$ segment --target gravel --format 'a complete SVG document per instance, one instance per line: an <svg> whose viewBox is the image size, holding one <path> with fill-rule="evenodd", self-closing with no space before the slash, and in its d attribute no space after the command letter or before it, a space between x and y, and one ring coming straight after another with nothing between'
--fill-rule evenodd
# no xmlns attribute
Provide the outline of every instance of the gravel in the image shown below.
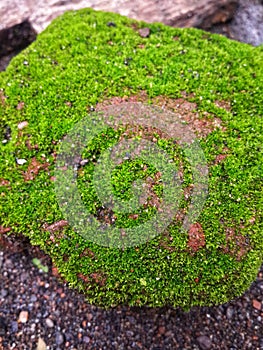
<svg viewBox="0 0 263 350"><path fill-rule="evenodd" d="M122 306L106 310L92 306L85 300L84 296L71 289L57 277L49 257L36 247L32 247L25 238L16 238L12 237L1 240L0 263L1 274L0 287L0 350L16 349L52 350L73 349L79 350L92 349L98 350L125 349L165 350L174 349L185 350L189 349L198 350L214 349L231 350L263 350L263 309L262 305L263 297L263 265L259 273L257 279L244 295L226 304L214 307L196 307L187 312L170 307L156 308ZM45 273L38 269L32 262L33 258L38 258L44 266L48 266L49 272Z"/></svg>

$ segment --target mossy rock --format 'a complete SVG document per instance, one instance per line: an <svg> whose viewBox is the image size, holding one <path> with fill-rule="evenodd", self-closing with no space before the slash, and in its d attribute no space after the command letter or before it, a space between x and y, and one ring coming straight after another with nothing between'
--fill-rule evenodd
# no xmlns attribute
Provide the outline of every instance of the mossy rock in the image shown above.
<svg viewBox="0 0 263 350"><path fill-rule="evenodd" d="M1 145L0 181L1 191L1 232L22 233L51 256L61 275L74 287L85 293L89 302L101 306L108 307L120 304L158 306L166 305L177 306L187 309L196 305L212 305L226 302L243 293L255 279L263 258L262 195L263 96L262 92L263 72L263 47L253 47L195 29L172 28L159 23L147 24L114 14L85 9L66 13L57 19L42 33L33 44L13 59L7 70L0 75ZM164 189L157 164L151 165L144 159L127 159L115 168L111 180L111 188L117 197L126 202L131 196L131 185L136 179L152 181L151 193L156 202L148 200L132 213L114 212L104 207L92 184L92 177L101 153L121 140L141 135L169 154L180 171L182 189L178 211L166 228L150 239L139 244L124 247L99 244L81 235L67 221L57 199L56 175L56 163L61 144L72 128L81 120L91 120L96 110L104 111L110 106L140 103L144 106L154 106L180 117L184 125L193 132L206 160L207 167L208 194L199 216L184 232L181 227L190 204L193 187L192 170L180 144L153 126L147 129L136 127L131 135L124 124L116 128L108 127L89 142L81 155L83 162L79 163L77 185L86 209L104 225L127 229L144 223L157 213Z"/></svg>

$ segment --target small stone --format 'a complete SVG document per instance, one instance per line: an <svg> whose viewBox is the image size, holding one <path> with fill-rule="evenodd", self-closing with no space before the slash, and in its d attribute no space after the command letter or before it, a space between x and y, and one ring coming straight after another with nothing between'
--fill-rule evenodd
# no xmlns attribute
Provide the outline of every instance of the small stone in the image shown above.
<svg viewBox="0 0 263 350"><path fill-rule="evenodd" d="M24 159L20 159L16 158L16 162L18 165L22 165L26 163L27 161Z"/></svg>
<svg viewBox="0 0 263 350"><path fill-rule="evenodd" d="M18 322L25 323L28 321L28 311L21 311L19 315L19 317Z"/></svg>
<svg viewBox="0 0 263 350"><path fill-rule="evenodd" d="M107 23L107 26L110 27L116 27L116 23L115 23L111 21Z"/></svg>
<svg viewBox="0 0 263 350"><path fill-rule="evenodd" d="M226 314L227 318L230 319L232 318L234 311L233 307L229 306L227 309Z"/></svg>
<svg viewBox="0 0 263 350"><path fill-rule="evenodd" d="M127 338L132 338L134 336L134 332L129 330L127 331L126 332Z"/></svg>
<svg viewBox="0 0 263 350"><path fill-rule="evenodd" d="M165 334L166 330L164 326L160 326L158 330L158 333L161 335Z"/></svg>
<svg viewBox="0 0 263 350"><path fill-rule="evenodd" d="M1 297L5 298L8 294L8 290L6 289L2 289L1 292Z"/></svg>
<svg viewBox="0 0 263 350"><path fill-rule="evenodd" d="M31 295L30 300L32 302L36 302L37 300L37 299L36 295L32 294L34 295Z"/></svg>
<svg viewBox="0 0 263 350"><path fill-rule="evenodd" d="M62 333L58 332L56 334L56 344L58 345L62 345L64 342L64 337Z"/></svg>
<svg viewBox="0 0 263 350"><path fill-rule="evenodd" d="M15 321L11 321L11 331L12 333L16 333L18 330L18 323Z"/></svg>
<svg viewBox="0 0 263 350"><path fill-rule="evenodd" d="M150 29L147 27L139 29L139 33L142 38L146 38L150 36Z"/></svg>
<svg viewBox="0 0 263 350"><path fill-rule="evenodd" d="M197 341L202 350L210 350L212 347L212 343L209 337L204 335L197 337Z"/></svg>
<svg viewBox="0 0 263 350"><path fill-rule="evenodd" d="M38 341L37 345L37 349L35 350L46 350L47 346L46 348L46 344L42 338L39 338Z"/></svg>
<svg viewBox="0 0 263 350"><path fill-rule="evenodd" d="M20 276L21 283L22 282L24 282L29 279L27 278L29 277L27 272L22 272Z"/></svg>
<svg viewBox="0 0 263 350"><path fill-rule="evenodd" d="M53 328L54 326L54 325L53 321L49 318L46 319L46 324L49 328Z"/></svg>
<svg viewBox="0 0 263 350"><path fill-rule="evenodd" d="M84 336L83 338L83 342L87 344L90 343L90 338L88 336Z"/></svg>
<svg viewBox="0 0 263 350"><path fill-rule="evenodd" d="M93 319L93 315L90 313L88 313L87 316L87 320L90 321Z"/></svg>
<svg viewBox="0 0 263 350"><path fill-rule="evenodd" d="M253 299L253 307L258 310L261 310L261 305L262 307L261 302L257 301L259 300Z"/></svg>

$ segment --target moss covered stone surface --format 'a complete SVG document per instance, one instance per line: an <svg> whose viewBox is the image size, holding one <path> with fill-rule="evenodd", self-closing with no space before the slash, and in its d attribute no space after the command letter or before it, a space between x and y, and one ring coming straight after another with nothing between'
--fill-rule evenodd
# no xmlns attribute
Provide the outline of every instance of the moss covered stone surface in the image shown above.
<svg viewBox="0 0 263 350"><path fill-rule="evenodd" d="M0 224L1 232L10 230L28 236L33 244L38 245L50 255L62 276L74 287L85 293L90 303L107 307L119 304L158 306L168 304L188 309L195 305L209 305L223 303L243 293L253 281L263 258L262 193L263 95L262 91L263 71L263 47L256 48L194 29L175 29L158 23L150 24L134 21L118 15L85 9L77 12L68 12L53 22L30 47L14 58L7 70L0 75L0 158L0 195L1 211ZM187 191L191 194L191 172L184 166L184 191L179 213L164 232L146 243L124 249L102 247L91 242L76 233L63 217L54 192L54 167L60 142L76 122L87 116L93 110L107 104L119 104L124 101L141 101L146 104L155 104L180 113L196 134L205 155L209 169L209 194L199 219L184 236L180 231L181 218L188 206ZM98 217L103 208L91 183L93 170L100 153L120 139L125 130L108 128L88 145L82 157L90 161L79 169L78 185L88 210ZM162 196L162 186L158 176L158 169L138 159L118 165L112 174L113 188L116 195L125 200L129 197L131 183L136 179L153 178L152 194L157 199ZM129 227L149 218L157 208L150 201L147 210L129 214L103 213L102 220L114 218L114 224L120 227ZM156 143L170 154L178 165L185 159L177 146L155 130L142 131L151 132ZM149 38L140 34L140 28L150 28Z"/></svg>

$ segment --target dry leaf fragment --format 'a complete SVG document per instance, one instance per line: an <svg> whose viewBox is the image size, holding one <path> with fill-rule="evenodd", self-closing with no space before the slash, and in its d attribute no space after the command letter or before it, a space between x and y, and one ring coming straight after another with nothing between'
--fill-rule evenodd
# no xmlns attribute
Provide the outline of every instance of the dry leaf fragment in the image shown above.
<svg viewBox="0 0 263 350"><path fill-rule="evenodd" d="M53 233L53 232L61 230L63 228L68 225L68 221L64 220L59 220L61 221L58 221L52 224L47 226L48 225L44 225L44 228L45 230L51 232L49 233Z"/></svg>

